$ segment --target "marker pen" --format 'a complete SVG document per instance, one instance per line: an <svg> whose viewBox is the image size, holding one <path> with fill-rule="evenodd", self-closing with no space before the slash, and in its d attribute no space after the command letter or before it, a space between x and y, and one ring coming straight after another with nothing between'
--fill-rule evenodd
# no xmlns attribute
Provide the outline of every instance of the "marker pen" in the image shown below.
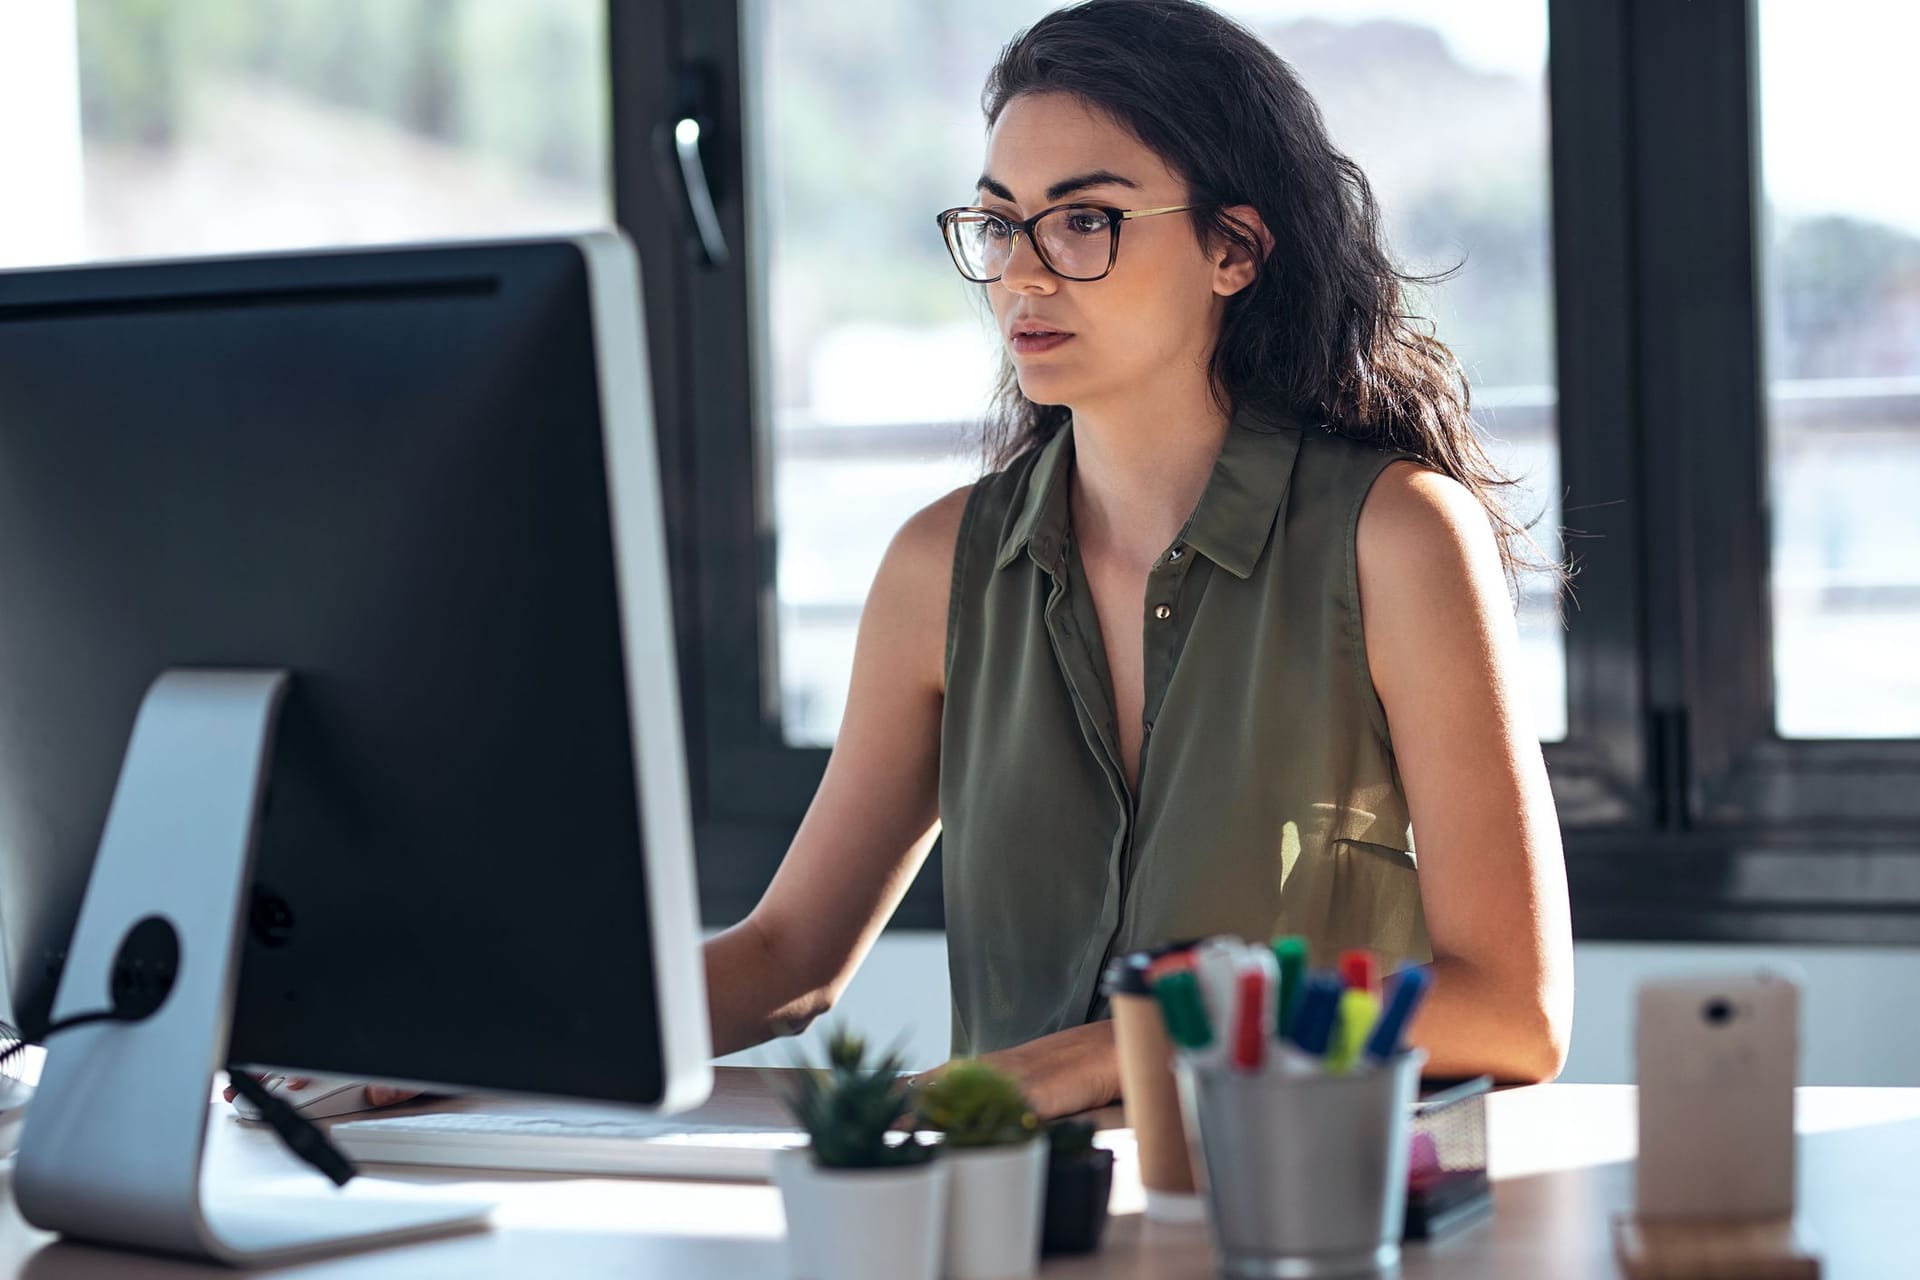
<svg viewBox="0 0 1920 1280"><path fill-rule="evenodd" d="M1274 938L1269 946L1279 968L1276 986L1276 1011L1275 1034L1283 1038L1291 1035L1294 1020L1302 996L1308 967L1309 954L1307 940L1294 934Z"/></svg>
<svg viewBox="0 0 1920 1280"><path fill-rule="evenodd" d="M1251 1074L1259 1072L1265 1066L1268 1042L1272 1039L1274 1000L1272 993L1277 967L1271 952L1263 948L1249 947L1243 952L1236 970L1234 1016L1230 1041L1231 1063L1236 1069Z"/></svg>
<svg viewBox="0 0 1920 1280"><path fill-rule="evenodd" d="M1292 1040L1301 1050L1316 1056L1323 1055L1326 1051L1338 1012L1339 999L1344 987L1337 976L1325 971L1308 974L1300 1007L1295 1018Z"/></svg>
<svg viewBox="0 0 1920 1280"><path fill-rule="evenodd" d="M1327 1056L1326 1068L1329 1073L1343 1074L1350 1070L1360 1058L1364 1046L1377 1021L1380 1009L1378 1000L1366 990L1351 987L1340 993L1339 1013Z"/></svg>
<svg viewBox="0 0 1920 1280"><path fill-rule="evenodd" d="M1339 960L1339 970L1343 981L1349 989L1364 990L1378 1000L1381 994L1377 962L1373 951L1362 949L1351 949L1343 952Z"/></svg>
<svg viewBox="0 0 1920 1280"><path fill-rule="evenodd" d="M1226 1044L1231 1044L1236 981L1241 956L1246 946L1238 939L1224 934L1204 940L1193 949L1194 967L1207 1015L1216 1038Z"/></svg>
<svg viewBox="0 0 1920 1280"><path fill-rule="evenodd" d="M1152 984L1152 991L1161 1008L1170 1040L1181 1050L1196 1055L1202 1055L1216 1049L1216 1040L1202 999L1196 974L1190 969L1177 969L1163 975Z"/></svg>
<svg viewBox="0 0 1920 1280"><path fill-rule="evenodd" d="M1405 1029L1428 991L1432 981L1430 969L1423 966L1401 969L1394 977L1386 1005L1365 1045L1365 1056L1376 1062L1386 1062L1398 1054Z"/></svg>

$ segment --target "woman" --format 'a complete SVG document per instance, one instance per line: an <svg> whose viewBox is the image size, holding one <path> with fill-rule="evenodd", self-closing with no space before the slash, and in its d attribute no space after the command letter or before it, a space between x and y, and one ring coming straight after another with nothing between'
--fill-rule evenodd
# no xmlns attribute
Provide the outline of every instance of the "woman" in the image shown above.
<svg viewBox="0 0 1920 1280"><path fill-rule="evenodd" d="M956 265L988 298L1008 359L989 436L998 469L909 519L884 555L861 622L845 719L822 784L774 880L753 912L705 948L715 1050L726 1053L802 1027L832 1006L900 900L942 824L956 1054L979 1053L1019 1077L1045 1116L1105 1103L1117 1095L1116 1054L1096 980L1108 956L1179 935L1305 933L1320 964L1346 946L1373 946L1393 965L1431 960L1436 984L1411 1033L1435 1072L1545 1081L1563 1064L1571 1014L1571 939L1557 820L1540 750L1519 706L1514 615L1505 589L1525 536L1495 501L1501 479L1475 441L1458 366L1443 346L1409 326L1365 177L1328 142L1319 113L1291 70L1248 31L1189 0L1090 0L1049 14L1005 48L986 85L987 152L974 206L940 215Z"/></svg>

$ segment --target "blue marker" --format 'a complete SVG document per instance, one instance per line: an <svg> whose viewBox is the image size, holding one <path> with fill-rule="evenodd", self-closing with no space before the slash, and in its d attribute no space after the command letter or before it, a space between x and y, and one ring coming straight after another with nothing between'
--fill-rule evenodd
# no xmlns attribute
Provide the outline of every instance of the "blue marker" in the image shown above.
<svg viewBox="0 0 1920 1280"><path fill-rule="evenodd" d="M1406 1027L1431 985L1431 971L1424 967L1411 967L1400 971L1394 976L1392 992L1365 1047L1365 1055L1371 1062L1384 1063L1400 1052L1400 1041Z"/></svg>
<svg viewBox="0 0 1920 1280"><path fill-rule="evenodd" d="M1321 971L1308 975L1293 1027L1293 1041L1301 1050L1317 1057L1326 1052L1338 1013L1339 1000L1346 987L1337 974Z"/></svg>

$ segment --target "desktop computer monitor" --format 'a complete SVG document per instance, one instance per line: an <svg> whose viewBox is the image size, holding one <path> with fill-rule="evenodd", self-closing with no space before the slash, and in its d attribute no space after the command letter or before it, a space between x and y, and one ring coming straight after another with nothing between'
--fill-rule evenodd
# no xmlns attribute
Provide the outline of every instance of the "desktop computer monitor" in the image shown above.
<svg viewBox="0 0 1920 1280"><path fill-rule="evenodd" d="M29 1039L45 1034L83 896L204 875L193 849L137 828L167 828L200 781L191 769L136 804L135 717L166 720L161 676L285 672L277 723L265 718L250 880L203 890L236 898L230 1043L195 1050L228 1061L418 1085L680 1107L706 1096L709 1050L665 549L636 259L626 239L612 232L561 239L0 272L0 915L15 1018ZM181 978L232 940L180 926ZM125 851L113 885L87 885L104 834ZM48 1071L58 1066L64 1036L126 1034L112 1026L52 1035ZM157 737L146 759L177 770L181 753ZM100 999L62 991L63 1015Z"/></svg>

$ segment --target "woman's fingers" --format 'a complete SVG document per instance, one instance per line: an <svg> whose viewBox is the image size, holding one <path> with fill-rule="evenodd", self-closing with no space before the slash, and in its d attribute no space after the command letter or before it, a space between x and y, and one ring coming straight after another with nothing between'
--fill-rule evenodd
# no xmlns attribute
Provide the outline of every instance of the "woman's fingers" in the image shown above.
<svg viewBox="0 0 1920 1280"><path fill-rule="evenodd" d="M417 1091L402 1088L368 1085L365 1091L367 1100L370 1105L376 1107L392 1105L405 1101L417 1095Z"/></svg>
<svg viewBox="0 0 1920 1280"><path fill-rule="evenodd" d="M364 1089L365 1100L370 1107L380 1107L393 1105L415 1098L420 1091L402 1088L373 1085L369 1084ZM300 1077L288 1077L284 1082L284 1090L301 1090L310 1083L310 1078ZM230 1104L237 1097L237 1090L230 1085L222 1090L222 1097Z"/></svg>

